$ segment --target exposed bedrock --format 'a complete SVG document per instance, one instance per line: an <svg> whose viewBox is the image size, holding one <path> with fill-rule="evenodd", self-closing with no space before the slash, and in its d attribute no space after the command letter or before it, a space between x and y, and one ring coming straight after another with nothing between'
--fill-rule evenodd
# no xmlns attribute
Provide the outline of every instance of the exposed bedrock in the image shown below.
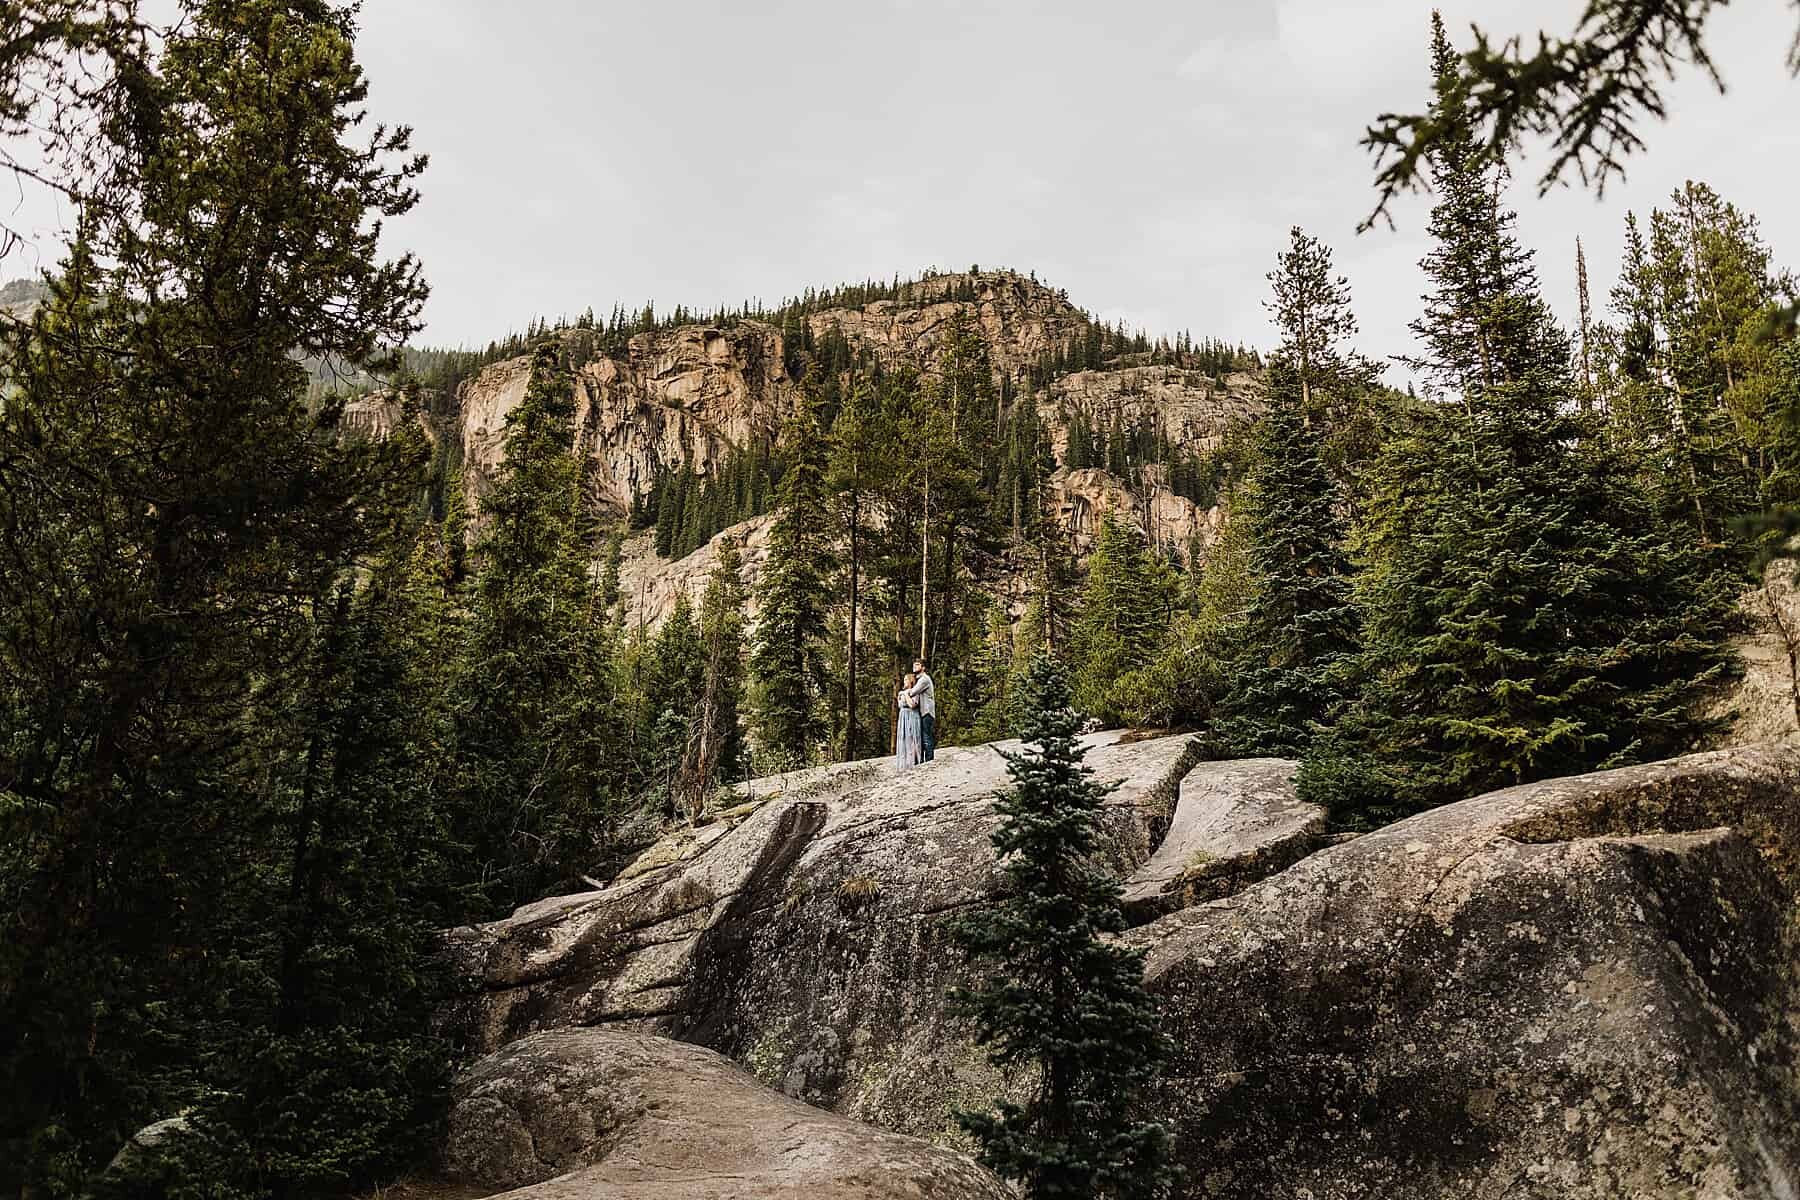
<svg viewBox="0 0 1800 1200"><path fill-rule="evenodd" d="M1292 792L1290 762L1194 763L1187 738L1132 739L1114 732L1089 738L1096 775L1121 784L1106 808L1104 862L1128 882L1151 987L1177 1049L1153 1111L1173 1129L1191 1197L1456 1198L1794 1197L1800 1194L1800 951L1796 882L1800 875L1800 748L1780 742L1493 792L1334 846ZM884 762L846 764L755 782L743 804L708 825L663 840L603 891L538 903L499 923L449 934L464 990L445 1018L485 1052L541 1031L583 1027L667 1036L717 1050L790 1097L894 1132L950 1141L951 1110L1021 1086L992 1072L944 997L966 970L945 932L946 918L991 895L1001 879L989 839L1006 765L995 747L946 749L935 764L898 775Z"/></svg>
<svg viewBox="0 0 1800 1200"><path fill-rule="evenodd" d="M974 1200L1006 1200L1011 1192L961 1153L818 1110L768 1088L713 1051L656 1036L583 1028L531 1035L482 1060L459 1079L453 1098L443 1164L448 1181L522 1200Z"/></svg>
<svg viewBox="0 0 1800 1200"><path fill-rule="evenodd" d="M1509 789L1446 807L1324 851L1236 895L1174 913L1132 935L1151 950L1146 973L1180 1053L1158 1096L1158 1114L1173 1126L1195 1197L1574 1197L1794 1197L1799 1173L1795 884L1800 758L1792 746L1770 745L1697 755L1659 764Z"/></svg>
<svg viewBox="0 0 1800 1200"><path fill-rule="evenodd" d="M1318 847L1326 832L1325 810L1298 800L1295 785L1296 762L1282 759L1250 759L1201 763L1183 779L1172 823L1154 855L1125 882L1124 901L1127 913L1141 922L1203 900L1228 894L1287 867Z"/></svg>
<svg viewBox="0 0 1800 1200"><path fill-rule="evenodd" d="M484 1053L539 1030L594 1025L658 1033L718 1049L792 1096L902 1132L943 1133L951 1106L983 1101L1002 1086L944 997L965 967L944 931L947 917L992 894L1000 879L990 837L997 823L992 801L1007 779L1002 751L1017 744L943 749L933 763L898 774L885 759L819 769L754 784L752 798L711 824L665 838L603 891L543 901L491 925L450 931L449 944L462 992L446 1014L446 1025ZM1102 855L1108 869L1126 875L1148 859L1169 821L1178 786L1196 754L1190 739L1089 735L1089 762L1100 779L1120 785L1106 803Z"/></svg>

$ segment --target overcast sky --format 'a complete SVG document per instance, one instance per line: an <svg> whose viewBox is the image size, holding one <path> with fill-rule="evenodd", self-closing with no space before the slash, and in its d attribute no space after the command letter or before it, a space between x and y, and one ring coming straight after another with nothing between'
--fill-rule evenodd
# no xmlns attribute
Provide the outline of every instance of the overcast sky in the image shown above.
<svg viewBox="0 0 1800 1200"><path fill-rule="evenodd" d="M1404 354L1419 293L1425 202L1401 207L1398 232L1353 233L1374 199L1360 132L1382 110L1416 111L1427 99L1427 3L1328 0L1008 3L997 0L602 0L365 0L361 44L376 118L412 124L431 162L420 207L393 228L393 243L419 253L433 288L424 343L482 343L532 318L653 299L659 307L780 298L810 285L978 264L1034 270L1092 312L1161 334L1180 330L1268 345L1264 275L1293 223L1331 242L1353 287L1367 353ZM1746 0L1715 17L1714 50L1732 90L1722 98L1696 77L1675 90L1671 122L1645 130L1651 149L1603 202L1574 189L1537 200L1526 171L1513 196L1553 304L1572 319L1574 237L1584 236L1597 303L1611 285L1625 209L1647 210L1687 177L1703 180L1758 216L1780 262L1799 267L1800 87L1782 70L1794 12L1778 0ZM1444 4L1450 31L1464 42L1471 19L1496 32L1570 29L1580 0Z"/></svg>

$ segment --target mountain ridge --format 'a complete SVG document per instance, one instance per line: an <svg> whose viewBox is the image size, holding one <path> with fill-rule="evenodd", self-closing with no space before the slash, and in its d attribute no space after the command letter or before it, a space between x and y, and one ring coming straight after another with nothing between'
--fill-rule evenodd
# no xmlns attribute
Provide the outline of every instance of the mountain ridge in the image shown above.
<svg viewBox="0 0 1800 1200"><path fill-rule="evenodd" d="M1261 411L1260 359L1216 342L1151 342L1096 323L1058 288L1013 270L935 274L891 286L851 285L807 294L764 317L752 312L678 324L643 314L644 329L631 333L618 312L607 322L535 330L533 337L559 339L573 367L576 410L574 449L588 461L586 503L613 520L639 510L662 478L683 470L702 481L719 475L731 455L756 445L773 446L800 393L799 375L810 367L839 382L860 371L933 371L946 338L965 326L980 334L992 373L997 406L1035 405L1054 460L1055 508L1078 553L1084 550L1104 512L1127 512L1160 550L1181 558L1210 543L1222 522L1215 496L1181 482L1167 463L1124 465L1109 446L1096 446L1092 465L1071 452L1071 437L1141 430L1168 455L1194 462L1218 453L1230 434ZM523 400L531 363L523 344L513 353L424 387L421 411L428 433L460 467L465 503L475 510L502 468L506 417ZM351 429L383 437L405 419L401 393L389 388L350 400L343 419ZM679 590L697 596L704 579L704 556L671 588L653 583L688 555L648 564L632 581L663 597L647 618L659 622ZM759 558L750 544L746 564Z"/></svg>

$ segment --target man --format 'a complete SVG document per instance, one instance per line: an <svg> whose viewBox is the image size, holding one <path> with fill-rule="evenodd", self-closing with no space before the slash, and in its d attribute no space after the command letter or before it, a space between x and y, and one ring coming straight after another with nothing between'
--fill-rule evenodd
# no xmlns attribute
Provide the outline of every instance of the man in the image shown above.
<svg viewBox="0 0 1800 1200"><path fill-rule="evenodd" d="M935 748L935 689L923 659L914 659L913 671L917 677L916 682L904 694L915 700L921 723L922 761L933 761Z"/></svg>

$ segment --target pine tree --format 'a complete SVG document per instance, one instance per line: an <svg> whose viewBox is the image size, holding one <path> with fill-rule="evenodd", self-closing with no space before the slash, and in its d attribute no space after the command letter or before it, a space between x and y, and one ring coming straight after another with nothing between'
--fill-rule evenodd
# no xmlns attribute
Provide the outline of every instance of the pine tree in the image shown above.
<svg viewBox="0 0 1800 1200"><path fill-rule="evenodd" d="M468 576L467 550L468 546L467 505L462 472L459 466L447 476L444 492L444 513L440 534L446 551L444 569L446 580L450 586L460 586Z"/></svg>
<svg viewBox="0 0 1800 1200"><path fill-rule="evenodd" d="M1329 247L1295 227L1290 230L1290 247L1280 255L1277 269L1267 274L1274 296L1266 305L1283 334L1282 348L1300 392L1300 413L1308 426L1320 421L1313 394L1314 386L1340 368L1340 345L1357 331L1350 305L1348 283L1343 277L1334 275Z"/></svg>
<svg viewBox="0 0 1800 1200"><path fill-rule="evenodd" d="M1253 472L1245 516L1252 589L1239 643L1232 657L1232 686L1223 698L1215 735L1241 756L1294 755L1306 746L1317 723L1328 722L1346 699L1351 685L1359 630L1339 515L1339 497L1319 458L1316 441L1306 428L1291 367L1278 358L1271 369L1270 402L1263 428L1261 457Z"/></svg>
<svg viewBox="0 0 1800 1200"><path fill-rule="evenodd" d="M1269 404L1252 473L1246 524L1252 591L1231 689L1225 698L1216 732L1222 742L1243 755L1294 755L1310 741L1313 723L1329 721L1347 697L1358 632L1340 515L1345 505L1320 456L1321 432L1335 396L1360 393L1370 382L1368 369L1339 345L1355 328L1346 281L1332 276L1330 249L1295 228L1290 248L1271 277L1277 300L1270 306L1285 337L1269 369Z"/></svg>
<svg viewBox="0 0 1800 1200"><path fill-rule="evenodd" d="M1664 509L1689 524L1720 570L1733 570L1744 549L1737 526L1741 517L1774 501L1767 484L1774 471L1767 403L1773 378L1773 342L1763 335L1775 315L1779 288L1754 222L1704 185L1690 181L1672 195L1669 208L1652 211L1648 238L1629 220L1625 258L1614 300L1623 324L1614 371L1629 393L1636 425L1620 425L1621 441L1637 446L1646 480L1659 491Z"/></svg>
<svg viewBox="0 0 1800 1200"><path fill-rule="evenodd" d="M1731 495L1731 474L1723 482L1716 473L1718 448L1723 445L1723 415L1709 403L1696 406L1678 384L1671 359L1666 319L1667 291L1680 287L1679 263L1671 279L1666 252L1660 265L1633 214L1628 213L1619 278L1610 295L1616 326L1601 331L1602 365L1610 437L1617 448L1635 461L1664 518L1688 525L1697 544L1717 544L1725 514L1739 507L1742 497Z"/></svg>
<svg viewBox="0 0 1800 1200"><path fill-rule="evenodd" d="M413 259L382 260L374 229L411 208L416 172L403 130L355 133L366 94L347 13L330 5L194 2L178 27L135 41L130 86L92 88L94 176L73 180L77 237L49 298L31 320L0 329L7 395L0 409L0 866L0 1190L17 1195L74 1196L136 1127L228 1090L239 1108L207 1107L211 1127L246 1140L246 1154L213 1172L189 1160L184 1184L217 1195L357 1186L415 1144L399 1109L429 1108L432 1081L383 1067L404 1057L419 994L399 981L385 1001L332 963L403 967L413 961L410 920L363 944L367 928L324 905L290 907L292 859L271 849L271 830L293 831L288 757L270 730L305 680L314 606L355 566L381 558L425 483L427 458L418 442L339 438L340 401L307 402L308 377L295 352L368 365L415 332L424 291ZM373 847L365 866L337 855L381 830L398 792L386 753L335 798L333 831L299 872L388 912L388 845ZM367 697L387 693L386 667L356 653L361 637L347 642ZM277 1036L308 1048L308 1078L263 1053ZM270 1111L282 1103L304 1146L235 1113ZM12 8L8 33L28 32L42 13ZM18 76L4 75L0 108L8 110ZM370 1055L332 1055L365 1036ZM294 946L300 970L284 971L282 945ZM328 1105L349 1098L369 1107L333 1114ZM317 919L310 936L296 937L298 914Z"/></svg>
<svg viewBox="0 0 1800 1200"><path fill-rule="evenodd" d="M742 563L736 540L727 536L718 542L718 556L702 600L698 633L703 660L697 710L678 778L677 799L691 821L697 821L713 788L738 776L743 765L744 749L740 715L743 691L744 591L741 579Z"/></svg>
<svg viewBox="0 0 1800 1200"><path fill-rule="evenodd" d="M1044 463L1047 443L1039 418L1035 397L1028 395L1006 415L1001 438L1004 456L993 494L996 518L1010 530L1012 553L1016 556L1022 551L1042 509L1041 491L1046 476L1054 470L1054 465Z"/></svg>
<svg viewBox="0 0 1800 1200"><path fill-rule="evenodd" d="M434 793L446 716L429 698L437 677L431 633L398 556L357 593L347 580L320 610L304 688L286 733L297 735L280 784L293 796L283 828L287 861L272 876L285 887L284 903L270 915L278 943L271 969L275 992L273 1020L232 1057L240 1080L193 1117L228 1162L247 1150L251 1171L288 1177L281 1190L301 1194L344 1187L355 1179L347 1164L361 1161L374 1171L402 1170L436 1132L439 1102L453 1063L451 1048L430 1030L439 995L437 930L462 916L461 900L446 880L446 833Z"/></svg>
<svg viewBox="0 0 1800 1200"><path fill-rule="evenodd" d="M572 452L574 406L572 377L555 342L546 339L535 349L525 399L507 415L503 475L481 502L485 526L475 551L478 567L456 689L456 741L461 780L452 818L494 902L505 904L528 900L553 881L579 876L585 856L609 836L613 714L608 679L608 626L591 605L587 560L576 517L580 466Z"/></svg>
<svg viewBox="0 0 1800 1200"><path fill-rule="evenodd" d="M863 615L862 595L866 529L874 481L877 475L877 437L882 431L866 387L859 382L852 386L833 427L832 449L826 486L831 495L833 516L845 549L844 682L844 722L839 754L841 761L853 761L858 755L858 692Z"/></svg>
<svg viewBox="0 0 1800 1200"><path fill-rule="evenodd" d="M1013 675L1016 652L1015 633L1004 603L994 602L988 606L983 637L973 673L981 683L981 703L969 730L972 741L989 742L1010 737L1016 725L1013 714L1014 700ZM1042 651L1034 646L1031 658Z"/></svg>
<svg viewBox="0 0 1800 1200"><path fill-rule="evenodd" d="M602 609L610 615L618 606L622 597L621 576L625 532L623 528L615 528L608 536L598 584L598 601Z"/></svg>
<svg viewBox="0 0 1800 1200"><path fill-rule="evenodd" d="M1123 703L1115 693L1116 683L1150 661L1168 624L1164 590L1168 585L1161 569L1146 550L1140 530L1111 512L1104 516L1090 557L1088 578L1082 592L1081 610L1070 634L1070 658L1075 667L1075 691L1081 706L1108 724L1123 717Z"/></svg>
<svg viewBox="0 0 1800 1200"><path fill-rule="evenodd" d="M831 559L824 485L827 445L816 418L816 395L804 393L782 437L788 463L779 483L777 499L779 514L770 532L768 554L757 582L759 620L751 660L754 682L754 729L759 753L770 765L806 763L817 754L825 729L820 703L826 691L825 652Z"/></svg>
<svg viewBox="0 0 1800 1200"><path fill-rule="evenodd" d="M1040 507L1030 531L1032 543L1028 550L1031 592L1037 618L1029 623L1032 637L1051 655L1061 657L1067 655L1075 605L1075 571L1060 520L1054 510L1055 496L1049 487L1040 488Z"/></svg>
<svg viewBox="0 0 1800 1200"><path fill-rule="evenodd" d="M1032 1068L1039 1078L1034 1098L1024 1106L1002 1101L997 1113L959 1112L958 1121L980 1142L982 1161L1007 1179L1018 1180L1031 1200L1150 1197L1167 1179L1168 1134L1161 1125L1139 1121L1133 1111L1167 1052L1153 1002L1142 987L1142 953L1105 938L1124 929L1119 884L1093 865L1100 808L1109 789L1093 781L1078 734L1083 723L1059 666L1040 655L1024 680L1023 752L1006 755L1014 787L997 802L1002 821L992 838L1008 880L1002 898L955 923L955 939L986 973L974 987L954 992L955 1001L976 1021L977 1040L1001 1069Z"/></svg>
<svg viewBox="0 0 1800 1200"><path fill-rule="evenodd" d="M1432 218L1438 244L1425 261L1435 286L1419 329L1433 381L1461 401L1437 407L1387 450L1363 536L1374 560L1365 580L1367 692L1302 772L1302 791L1347 812L1380 815L1467 796L1488 788L1666 755L1687 745L1704 727L1697 704L1725 669L1726 595L1708 580L1690 547L1673 540L1621 466L1578 419L1569 345L1541 300L1529 257L1511 236L1512 216L1500 210L1493 176L1465 140L1442 144L1432 163L1442 199ZM1453 104L1455 59L1438 22L1433 35L1441 104Z"/></svg>
<svg viewBox="0 0 1800 1200"><path fill-rule="evenodd" d="M1593 342L1593 324L1588 273L1582 240L1576 237L1576 266L1580 376L1580 397L1584 411L1591 411L1595 404L1595 388Z"/></svg>
<svg viewBox="0 0 1800 1200"><path fill-rule="evenodd" d="M641 769L653 789L653 804L674 810L693 797L682 795L678 778L701 731L699 717L708 658L688 595L683 590L650 643L644 678L643 726L639 742L647 748L648 758Z"/></svg>
<svg viewBox="0 0 1800 1200"><path fill-rule="evenodd" d="M986 345L965 314L958 314L949 324L935 374L927 377L916 398L914 419L903 426L908 436L904 453L914 486L920 491L920 577L917 656L949 664L963 659L967 646L954 637L965 625L966 573L961 568L969 548L993 549L992 511L984 485L992 486L987 470L996 465L991 417L995 396ZM940 691L948 675L941 671Z"/></svg>

